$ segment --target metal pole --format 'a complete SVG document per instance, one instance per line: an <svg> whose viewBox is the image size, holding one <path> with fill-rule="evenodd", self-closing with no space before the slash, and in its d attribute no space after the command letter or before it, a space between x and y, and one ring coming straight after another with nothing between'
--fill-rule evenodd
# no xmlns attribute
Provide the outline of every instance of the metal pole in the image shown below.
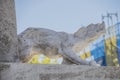
<svg viewBox="0 0 120 80"><path fill-rule="evenodd" d="M119 21L118 18L118 13L116 13L116 17L117 23Z"/></svg>
<svg viewBox="0 0 120 80"><path fill-rule="evenodd" d="M110 26L109 23L109 13L107 13L107 15L108 27Z"/></svg>

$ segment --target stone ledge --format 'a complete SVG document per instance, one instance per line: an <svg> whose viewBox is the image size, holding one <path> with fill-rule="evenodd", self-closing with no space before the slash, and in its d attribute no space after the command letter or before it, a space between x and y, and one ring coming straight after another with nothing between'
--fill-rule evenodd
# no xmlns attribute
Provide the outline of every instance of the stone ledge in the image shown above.
<svg viewBox="0 0 120 80"><path fill-rule="evenodd" d="M1 63L2 67L3 65L7 66L9 66L3 69L1 69L0 74L1 78L0 80L120 80L120 67L109 67L111 66L105 67L97 67L91 66L75 65L47 65L31 64L14 63L8 63L8 64L3 63L3 64Z"/></svg>

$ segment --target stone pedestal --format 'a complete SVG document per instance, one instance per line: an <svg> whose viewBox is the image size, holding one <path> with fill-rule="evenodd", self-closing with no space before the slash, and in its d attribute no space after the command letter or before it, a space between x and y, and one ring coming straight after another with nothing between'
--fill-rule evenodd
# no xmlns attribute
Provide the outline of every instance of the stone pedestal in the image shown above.
<svg viewBox="0 0 120 80"><path fill-rule="evenodd" d="M16 23L15 8L14 0L0 0L0 62L14 62L17 55L17 38Z"/></svg>

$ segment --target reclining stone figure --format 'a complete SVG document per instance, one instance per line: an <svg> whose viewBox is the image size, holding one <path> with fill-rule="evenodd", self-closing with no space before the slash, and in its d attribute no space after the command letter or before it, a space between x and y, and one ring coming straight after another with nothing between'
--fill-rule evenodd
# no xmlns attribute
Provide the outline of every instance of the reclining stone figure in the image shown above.
<svg viewBox="0 0 120 80"><path fill-rule="evenodd" d="M39 53L45 53L43 54L49 57L55 56L60 54L61 56L62 54L64 61L63 59L63 64L74 64L89 65L100 66L94 61L90 61L90 62L83 60L78 56L75 54L78 50L80 51L82 47L83 49L85 44L86 46L89 42L90 44L90 39L95 37L96 39L96 35L98 37L105 32L105 28L104 21L103 23L95 24L91 24L84 28L77 31L76 33L72 34L68 34L64 32L58 32L46 29L40 28L29 28L25 30L25 31L18 35L18 39L19 51L20 54L19 55L21 60L25 58L30 55L31 50L36 51Z"/></svg>

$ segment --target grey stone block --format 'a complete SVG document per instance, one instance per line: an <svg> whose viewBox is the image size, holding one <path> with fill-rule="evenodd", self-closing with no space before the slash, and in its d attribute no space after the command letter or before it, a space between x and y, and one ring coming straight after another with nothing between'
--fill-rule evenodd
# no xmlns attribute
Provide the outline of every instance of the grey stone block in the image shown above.
<svg viewBox="0 0 120 80"><path fill-rule="evenodd" d="M16 22L15 9L14 0L0 0L0 62L12 62L10 61L14 62L15 61L15 57L16 57L18 52L17 51L17 37Z"/></svg>
<svg viewBox="0 0 120 80"><path fill-rule="evenodd" d="M1 79L0 80L120 80L120 67L109 67L111 66L105 67L97 67L91 66L75 65L48 65L32 64L26 64L14 63L11 63L7 64L0 64L4 67L0 67L3 68L0 72Z"/></svg>

